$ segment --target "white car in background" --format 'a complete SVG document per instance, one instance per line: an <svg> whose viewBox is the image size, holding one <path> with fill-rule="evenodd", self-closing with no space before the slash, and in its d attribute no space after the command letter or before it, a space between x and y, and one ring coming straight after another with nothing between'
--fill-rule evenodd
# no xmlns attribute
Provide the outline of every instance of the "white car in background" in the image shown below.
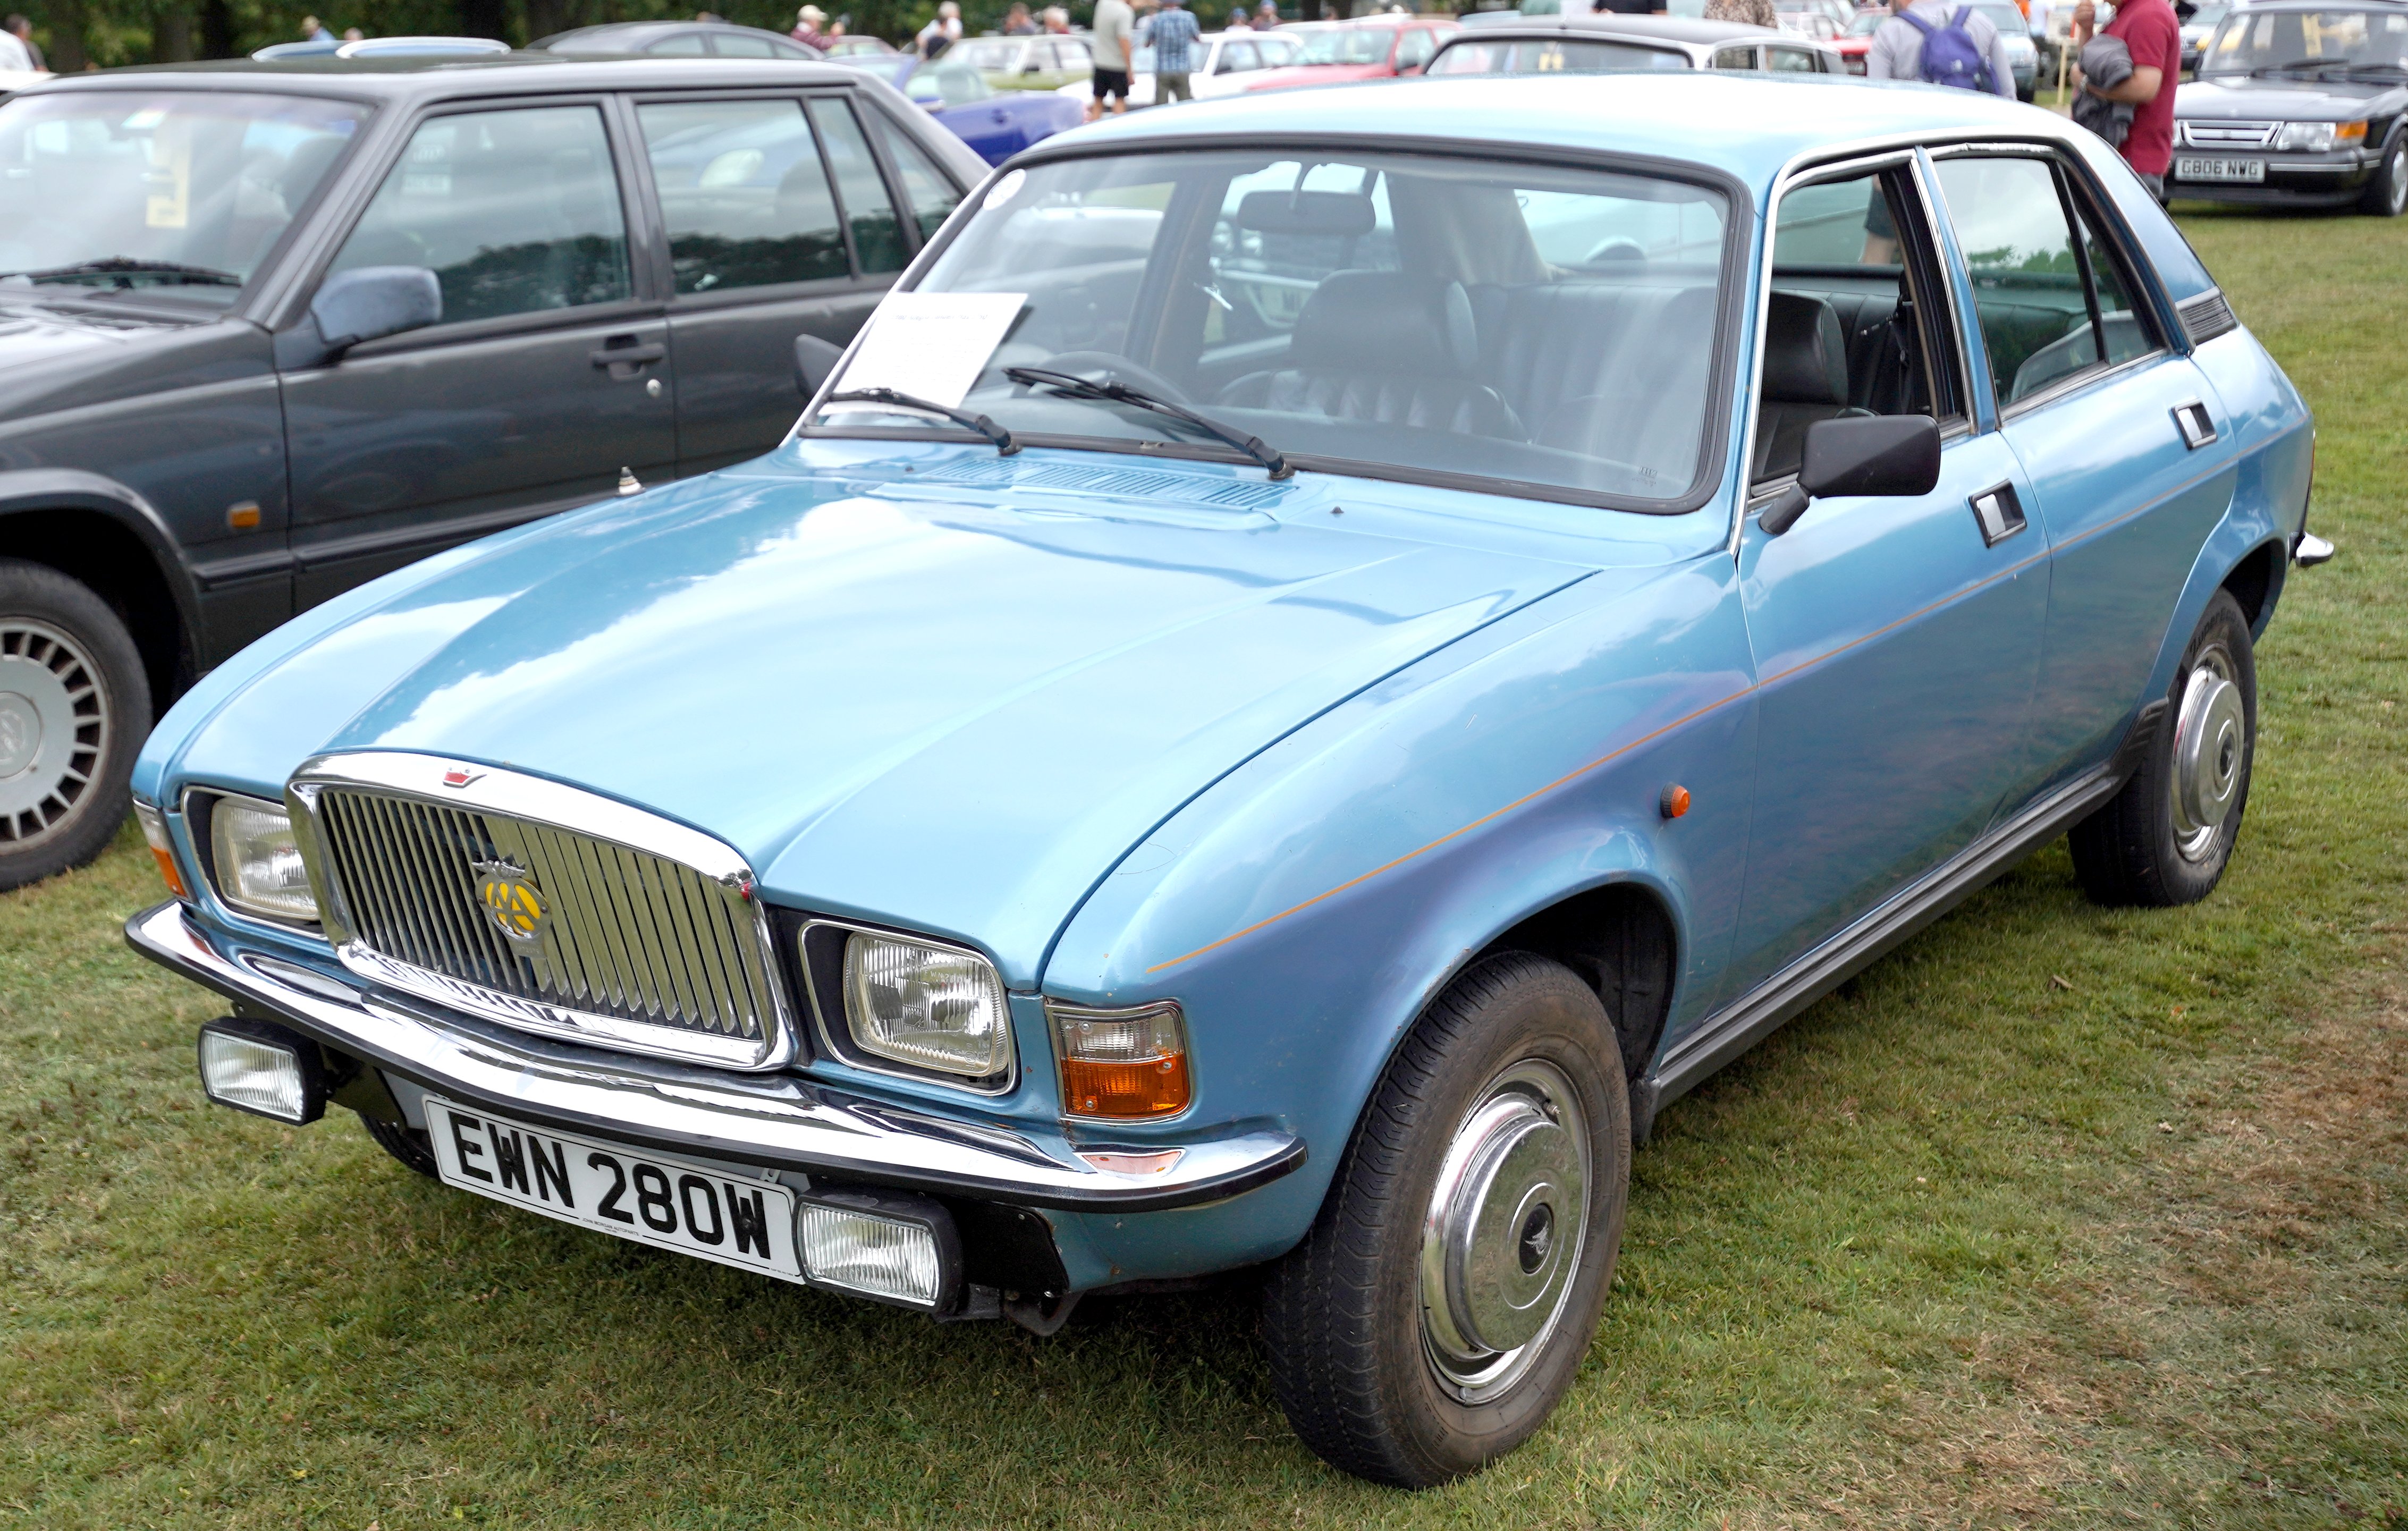
<svg viewBox="0 0 2408 1531"><path fill-rule="evenodd" d="M1293 67L1309 62L1301 41L1281 31L1212 33L1200 36L1191 46L1193 88L1199 100L1239 93L1255 74L1266 69ZM1135 49L1128 103L1133 107L1154 105L1154 49L1141 45ZM1082 80L1060 88L1060 93L1092 99L1092 82Z"/></svg>

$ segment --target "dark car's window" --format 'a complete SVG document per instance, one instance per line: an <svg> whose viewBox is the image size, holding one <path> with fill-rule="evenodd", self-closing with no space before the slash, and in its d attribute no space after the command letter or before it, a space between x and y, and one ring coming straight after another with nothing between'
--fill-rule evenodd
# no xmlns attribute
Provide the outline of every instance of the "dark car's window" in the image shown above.
<svg viewBox="0 0 2408 1531"><path fill-rule="evenodd" d="M651 104L638 107L638 117L669 236L676 291L681 294L849 276L842 227L817 146L798 101L785 100Z"/></svg>
<svg viewBox="0 0 2408 1531"><path fill-rule="evenodd" d="M2243 8L2230 15L2205 49L2200 69L2202 75L2262 72L2304 74L2352 70L2396 79L2408 71L2408 10L2387 5L2380 8L2309 10Z"/></svg>
<svg viewBox="0 0 2408 1531"><path fill-rule="evenodd" d="M1936 252L1923 224L1910 170L1901 165L1797 186L1784 193L1774 215L1771 290L1764 321L1753 477L1760 483L1797 472L1807 428L1821 421L1852 416L1921 414L1947 421L1963 413L1956 397L1961 356L1945 319L1948 308Z"/></svg>
<svg viewBox="0 0 2408 1531"><path fill-rule="evenodd" d="M125 91L23 96L0 106L0 281L129 287L221 308L229 305L354 136L367 110L358 105L284 95Z"/></svg>
<svg viewBox="0 0 2408 1531"><path fill-rule="evenodd" d="M923 241L935 234L960 201L962 193L910 136L881 113L872 112L890 157L898 173Z"/></svg>
<svg viewBox="0 0 2408 1531"><path fill-rule="evenodd" d="M1334 145L1308 156L1248 150L1139 151L1053 161L1005 173L912 292L890 295L837 389L885 385L985 413L1017 434L1109 443L1132 452L1169 438L1212 454L1228 449L1124 401L1078 398L1009 376L1008 367L1048 365L1111 375L1111 352L1134 365L1118 375L1286 451L1356 472L1515 484L1527 491L1661 506L1692 494L1708 464L1729 212L1720 191L1669 178L1476 157L1382 153ZM835 428L954 431L909 410L839 404L826 419ZM917 315L950 336L939 366L884 333L918 334Z"/></svg>
<svg viewBox="0 0 2408 1531"><path fill-rule="evenodd" d="M1966 156L1945 158L1937 164L1939 181L1967 264L1997 399L2003 408L2081 373L2143 354L2154 348L2109 251L2088 235L2077 241L2059 169L2040 156Z"/></svg>
<svg viewBox="0 0 2408 1531"><path fill-rule="evenodd" d="M901 222L868 146L848 106L840 102L821 98L811 106L852 231L857 258L865 275L900 271L909 261Z"/></svg>
<svg viewBox="0 0 2408 1531"><path fill-rule="evenodd" d="M1678 70L1691 67L1687 53L1676 50L1602 40L1456 40L1442 51L1427 72L1433 75L1508 73L1582 73L1629 70Z"/></svg>
<svg viewBox="0 0 2408 1531"><path fill-rule="evenodd" d="M455 114L423 123L332 265L333 271L377 265L415 265L434 269L441 285L446 323L627 299L631 292L625 224L613 162L598 108L578 106Z"/></svg>

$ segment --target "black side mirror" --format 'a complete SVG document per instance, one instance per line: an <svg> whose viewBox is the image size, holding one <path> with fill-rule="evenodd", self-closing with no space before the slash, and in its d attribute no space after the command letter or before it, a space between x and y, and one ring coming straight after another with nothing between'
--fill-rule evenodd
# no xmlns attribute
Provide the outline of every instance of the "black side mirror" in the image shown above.
<svg viewBox="0 0 2408 1531"><path fill-rule="evenodd" d="M440 322L444 307L437 274L424 267L397 265L359 268L332 275L322 285L308 310L324 343L331 352L338 352L354 345Z"/></svg>
<svg viewBox="0 0 2408 1531"><path fill-rule="evenodd" d="M1942 440L1936 422L1925 415L1841 417L1815 422L1805 431L1801 466L1796 483L1758 515L1759 524L1768 536L1783 535L1804 513L1813 499L1832 496L1907 496L1929 494L1939 482Z"/></svg>
<svg viewBox="0 0 2408 1531"><path fill-rule="evenodd" d="M803 335L796 337L794 344L795 376L797 390L808 399L815 395L833 371L842 354L842 349L816 336Z"/></svg>

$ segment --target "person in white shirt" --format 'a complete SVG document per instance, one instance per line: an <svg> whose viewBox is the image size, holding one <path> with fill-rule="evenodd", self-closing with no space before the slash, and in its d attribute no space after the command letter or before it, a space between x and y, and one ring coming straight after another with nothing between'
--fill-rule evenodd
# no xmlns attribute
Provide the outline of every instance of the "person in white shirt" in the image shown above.
<svg viewBox="0 0 2408 1531"><path fill-rule="evenodd" d="M31 73L35 67L31 57L22 42L11 32L0 31L0 73L8 72Z"/></svg>
<svg viewBox="0 0 2408 1531"><path fill-rule="evenodd" d="M936 17L914 36L914 50L924 60L931 60L940 55L963 36L963 23L958 0L942 0Z"/></svg>

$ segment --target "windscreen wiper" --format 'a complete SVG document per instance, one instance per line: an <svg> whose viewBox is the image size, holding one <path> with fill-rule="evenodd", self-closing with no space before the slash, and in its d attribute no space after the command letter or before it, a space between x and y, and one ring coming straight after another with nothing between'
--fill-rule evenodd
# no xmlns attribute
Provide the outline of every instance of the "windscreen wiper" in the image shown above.
<svg viewBox="0 0 2408 1531"><path fill-rule="evenodd" d="M883 404L939 415L986 437L997 447L999 455L1011 455L1022 450L1008 429L985 415L953 408L891 388L870 387L839 392L829 396L828 402L867 402Z"/></svg>
<svg viewBox="0 0 2408 1531"><path fill-rule="evenodd" d="M1177 419L1216 437L1261 464L1273 480L1288 479L1296 470L1282 454L1257 437L1219 423L1183 407L1115 381L1100 381L1039 367L1016 365L1001 369L1009 379L1031 388L1044 387L1070 396L1121 402Z"/></svg>
<svg viewBox="0 0 2408 1531"><path fill-rule="evenodd" d="M89 277L118 278L120 287L131 285L129 279L136 277L160 277L187 284L243 286L244 279L236 274L207 267L119 256L86 262L63 266L7 274L29 281L71 280Z"/></svg>

